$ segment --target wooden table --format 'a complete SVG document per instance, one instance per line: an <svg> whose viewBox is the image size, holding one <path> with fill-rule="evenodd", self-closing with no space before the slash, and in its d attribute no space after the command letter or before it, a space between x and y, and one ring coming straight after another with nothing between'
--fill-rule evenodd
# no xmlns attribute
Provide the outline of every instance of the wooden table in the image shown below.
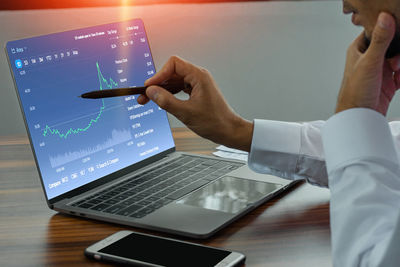
<svg viewBox="0 0 400 267"><path fill-rule="evenodd" d="M27 137L0 137L0 266L79 266L83 265L98 266L107 266L102 263L94 262L84 257L83 250L89 245L121 229L127 229L167 236L167 235L114 224L63 215L49 209L46 205ZM194 240L176 237L185 240L242 252L247 256L246 266L331 266L331 254L329 222L329 191L308 185L303 183L265 204L206 240ZM201 138L184 128L173 129L177 150L208 154L215 150L215 144Z"/></svg>

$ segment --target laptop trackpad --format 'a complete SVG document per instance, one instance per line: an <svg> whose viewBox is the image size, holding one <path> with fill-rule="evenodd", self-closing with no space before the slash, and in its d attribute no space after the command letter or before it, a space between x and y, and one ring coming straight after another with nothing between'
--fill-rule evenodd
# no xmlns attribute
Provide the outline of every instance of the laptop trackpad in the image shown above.
<svg viewBox="0 0 400 267"><path fill-rule="evenodd" d="M176 202L178 204L183 204L213 210L225 212L234 214L239 212L248 206L264 198L271 193L279 189L283 186L279 184L258 181L245 179L229 176L225 176L194 192L189 194Z"/></svg>

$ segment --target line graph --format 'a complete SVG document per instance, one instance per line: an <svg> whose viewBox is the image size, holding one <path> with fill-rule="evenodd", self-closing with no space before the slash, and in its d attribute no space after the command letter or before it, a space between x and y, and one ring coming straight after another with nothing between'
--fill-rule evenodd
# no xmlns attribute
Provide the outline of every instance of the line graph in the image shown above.
<svg viewBox="0 0 400 267"><path fill-rule="evenodd" d="M49 135L55 135L61 138L68 139L66 138L72 134L74 135L83 132L85 132L90 129L92 125L98 121L101 117L106 107L105 106L104 99L102 99L102 105L96 117L95 118L90 120L86 127L80 128L69 128L67 131L63 132L58 129L52 129L50 126L46 125L44 130L43 132L43 136L45 137ZM102 73L98 62L96 62L97 73L99 81L99 88L100 90L107 89L111 89L117 87L118 87L118 83L114 81L111 77L107 80ZM103 84L105 85L103 88Z"/></svg>

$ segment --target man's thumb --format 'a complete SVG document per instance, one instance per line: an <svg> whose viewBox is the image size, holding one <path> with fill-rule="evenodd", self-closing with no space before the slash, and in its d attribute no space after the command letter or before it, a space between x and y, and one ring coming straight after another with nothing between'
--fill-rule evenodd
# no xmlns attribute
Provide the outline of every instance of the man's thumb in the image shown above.
<svg viewBox="0 0 400 267"><path fill-rule="evenodd" d="M367 51L368 55L376 59L384 59L387 50L390 44L393 39L395 32L395 22L393 17L389 13L382 12L379 16L376 24L372 34L372 38L370 46Z"/></svg>
<svg viewBox="0 0 400 267"><path fill-rule="evenodd" d="M158 86L151 86L146 89L146 95L154 102L160 107L170 113L176 116L180 113L181 113L181 109L183 109L183 101L178 99L172 94L163 88Z"/></svg>

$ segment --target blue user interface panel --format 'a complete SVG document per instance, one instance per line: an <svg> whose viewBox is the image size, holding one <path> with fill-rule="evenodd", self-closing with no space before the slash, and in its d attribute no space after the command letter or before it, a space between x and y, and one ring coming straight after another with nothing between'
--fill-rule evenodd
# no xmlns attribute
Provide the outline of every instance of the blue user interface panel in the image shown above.
<svg viewBox="0 0 400 267"><path fill-rule="evenodd" d="M88 91L126 87L143 86L144 81L155 74L155 69L142 20L133 20L8 42L6 47L20 99L44 186L48 200L159 153L174 147L174 144L166 112L152 102L142 106L136 102L137 95L102 99L84 99L77 97Z"/></svg>

